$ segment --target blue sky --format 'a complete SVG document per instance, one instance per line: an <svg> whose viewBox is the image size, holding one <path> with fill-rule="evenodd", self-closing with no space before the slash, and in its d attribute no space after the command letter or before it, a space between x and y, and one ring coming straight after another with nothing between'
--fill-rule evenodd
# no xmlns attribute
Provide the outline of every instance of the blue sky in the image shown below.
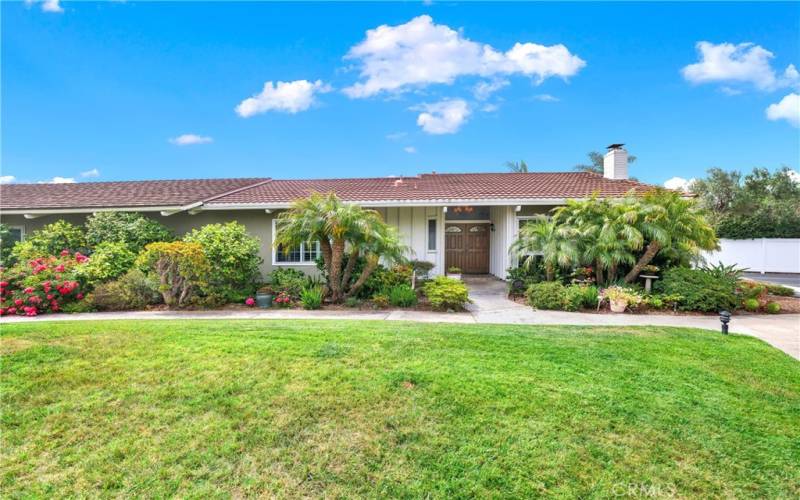
<svg viewBox="0 0 800 500"><path fill-rule="evenodd" d="M700 176L711 166L749 171L754 166L799 168L800 77L793 65L800 66L800 4L690 4L580 3L558 4L402 3L340 4L77 2L2 3L2 170L4 181L34 182L58 178L81 180L268 176L276 178L354 177L443 172L504 171L504 161L524 159L536 171L569 170L590 151L621 141L639 158L630 173L649 183Z"/></svg>

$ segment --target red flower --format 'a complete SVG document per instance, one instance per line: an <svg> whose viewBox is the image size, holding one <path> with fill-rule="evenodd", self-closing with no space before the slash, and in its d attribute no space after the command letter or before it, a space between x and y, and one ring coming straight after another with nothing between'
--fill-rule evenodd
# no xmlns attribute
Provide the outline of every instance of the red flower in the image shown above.
<svg viewBox="0 0 800 500"><path fill-rule="evenodd" d="M51 310L55 312L59 311L60 309L58 303L54 300L50 302L51 308Z"/></svg>
<svg viewBox="0 0 800 500"><path fill-rule="evenodd" d="M2 316L6 314L6 308L0 308L0 316Z"/></svg>
<svg viewBox="0 0 800 500"><path fill-rule="evenodd" d="M62 264L59 264L59 265L55 267L55 271L61 273L59 272L64 272L65 268L66 267ZM59 277L56 278L60 279Z"/></svg>
<svg viewBox="0 0 800 500"><path fill-rule="evenodd" d="M16 314L17 310L15 307L11 307L7 309L7 314L12 315Z"/></svg>
<svg viewBox="0 0 800 500"><path fill-rule="evenodd" d="M17 307L22 306L24 303L25 302L21 299L16 299L14 302Z"/></svg>
<svg viewBox="0 0 800 500"><path fill-rule="evenodd" d="M34 291L33 287L28 287L23 290L23 292L26 294L30 294L34 293Z"/></svg>
<svg viewBox="0 0 800 500"><path fill-rule="evenodd" d="M22 309L24 310L26 316L36 316L37 314L37 309L34 307L26 307Z"/></svg>
<svg viewBox="0 0 800 500"><path fill-rule="evenodd" d="M62 256L68 256L70 254L69 250L65 249L60 252L61 257Z"/></svg>
<svg viewBox="0 0 800 500"><path fill-rule="evenodd" d="M47 294L46 297L47 300L51 300L55 297L51 294Z"/></svg>
<svg viewBox="0 0 800 500"><path fill-rule="evenodd" d="M82 263L88 261L88 257L83 255L79 252L76 252L75 255L75 259L78 263Z"/></svg>
<svg viewBox="0 0 800 500"><path fill-rule="evenodd" d="M1 283L0 281L0 288L5 288L10 284L6 281L2 281Z"/></svg>
<svg viewBox="0 0 800 500"><path fill-rule="evenodd" d="M76 296L77 300L82 300L84 297L85 296L81 293L78 293Z"/></svg>

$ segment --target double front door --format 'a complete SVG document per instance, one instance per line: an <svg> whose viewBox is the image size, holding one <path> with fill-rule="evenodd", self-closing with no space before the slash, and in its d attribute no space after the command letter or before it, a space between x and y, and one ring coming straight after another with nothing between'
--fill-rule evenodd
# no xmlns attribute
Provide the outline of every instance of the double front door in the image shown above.
<svg viewBox="0 0 800 500"><path fill-rule="evenodd" d="M445 268L458 267L466 274L489 274L490 227L490 223L445 223Z"/></svg>

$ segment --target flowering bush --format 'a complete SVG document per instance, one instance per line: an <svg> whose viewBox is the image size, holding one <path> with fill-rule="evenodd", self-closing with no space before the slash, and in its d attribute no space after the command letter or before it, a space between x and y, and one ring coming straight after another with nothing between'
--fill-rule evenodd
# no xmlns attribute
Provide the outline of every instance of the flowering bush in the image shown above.
<svg viewBox="0 0 800 500"><path fill-rule="evenodd" d="M35 231L23 241L16 244L11 252L12 260L18 264L25 263L37 258L55 255L65 249L73 252L78 251L87 251L87 246L83 229L60 219Z"/></svg>
<svg viewBox="0 0 800 500"><path fill-rule="evenodd" d="M250 307L254 307L256 303L255 299L253 297L249 297L245 300L245 304Z"/></svg>
<svg viewBox="0 0 800 500"><path fill-rule="evenodd" d="M80 277L80 271L90 260L79 252L73 254L66 249L57 256L40 257L18 265L8 270L2 270L0 282L0 315L15 315L36 316L41 313L58 312L67 304L83 300L83 284Z"/></svg>
<svg viewBox="0 0 800 500"><path fill-rule="evenodd" d="M292 297L286 292L282 291L274 298L273 302L279 307L288 308L292 306Z"/></svg>
<svg viewBox="0 0 800 500"><path fill-rule="evenodd" d="M626 303L628 307L634 308L642 302L642 296L634 289L617 286L611 286L601 291L600 296L601 300L606 300L610 302L622 302Z"/></svg>

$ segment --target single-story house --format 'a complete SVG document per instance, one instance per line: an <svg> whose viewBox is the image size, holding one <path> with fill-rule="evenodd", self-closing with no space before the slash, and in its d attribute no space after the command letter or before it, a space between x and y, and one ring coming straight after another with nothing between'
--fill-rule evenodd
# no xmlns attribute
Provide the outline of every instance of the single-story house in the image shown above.
<svg viewBox="0 0 800 500"><path fill-rule="evenodd" d="M290 206L293 201L314 192L335 192L342 200L378 210L388 223L397 227L404 242L414 254L409 257L434 263L433 274L440 274L452 266L460 267L464 273L491 274L503 279L513 262L509 250L523 221L545 213L569 199L581 199L596 193L603 197L619 197L632 190L643 191L652 187L627 178L627 151L617 144L606 153L603 175L585 172L424 174L408 177L306 179L294 180L263 178L97 182L66 184L9 184L0 186L0 221L10 226L15 236L21 239L37 229L60 218L79 225L92 213L102 211L136 211L156 219L181 234L206 224L236 220L261 239L262 272L266 274L277 267L287 266L313 272L319 248L311 244L286 251L276 251L273 245L276 214Z"/></svg>

